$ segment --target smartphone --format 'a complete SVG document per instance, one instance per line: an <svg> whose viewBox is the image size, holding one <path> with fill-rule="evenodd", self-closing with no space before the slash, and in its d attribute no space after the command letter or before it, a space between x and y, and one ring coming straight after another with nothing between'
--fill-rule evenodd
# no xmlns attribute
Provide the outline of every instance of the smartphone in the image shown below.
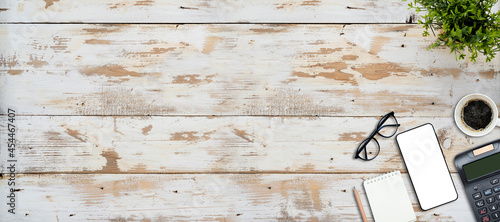
<svg viewBox="0 0 500 222"><path fill-rule="evenodd" d="M433 125L428 123L398 134L396 140L403 158L406 167L421 208L423 211L454 201L459 197L452 179L448 168L436 134Z"/></svg>

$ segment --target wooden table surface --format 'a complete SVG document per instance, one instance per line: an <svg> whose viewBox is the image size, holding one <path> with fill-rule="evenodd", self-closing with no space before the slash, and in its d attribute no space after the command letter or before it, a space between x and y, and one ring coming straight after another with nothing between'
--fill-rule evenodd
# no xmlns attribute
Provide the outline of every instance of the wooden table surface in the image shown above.
<svg viewBox="0 0 500 222"><path fill-rule="evenodd" d="M349 0L255 0L251 1L199 0L43 0L10 0L0 2L0 139L1 181L0 221L316 221L361 221L352 188L358 187L369 220L373 220L362 184L362 180L395 170L402 172L418 221L473 221L473 216L453 162L454 155L485 142L499 138L500 128L481 138L471 138L460 132L452 120L454 105L465 95L477 92L486 94L500 104L500 55L487 64L480 55L477 62L457 61L447 48L426 50L436 37L422 37L422 28L414 22L419 17L407 9L407 3L397 0ZM427 211L421 211L394 139L378 139L382 148L379 156L371 162L354 161L353 154L358 144L374 129L379 117L393 110L403 131L425 123L433 123L459 194L458 201ZM8 127L8 109L15 110L16 214L7 213L10 175L7 149Z"/></svg>

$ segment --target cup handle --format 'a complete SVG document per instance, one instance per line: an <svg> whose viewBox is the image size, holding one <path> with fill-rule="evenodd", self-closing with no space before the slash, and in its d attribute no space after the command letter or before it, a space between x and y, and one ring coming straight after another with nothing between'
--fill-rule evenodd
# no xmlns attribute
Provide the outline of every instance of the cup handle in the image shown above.
<svg viewBox="0 0 500 222"><path fill-rule="evenodd" d="M500 118L497 118L496 126L499 127L500 127Z"/></svg>

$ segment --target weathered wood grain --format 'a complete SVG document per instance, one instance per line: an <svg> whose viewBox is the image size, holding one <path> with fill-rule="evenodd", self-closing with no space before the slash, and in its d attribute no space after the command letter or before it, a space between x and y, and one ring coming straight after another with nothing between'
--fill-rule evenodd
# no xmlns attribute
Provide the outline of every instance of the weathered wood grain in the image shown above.
<svg viewBox="0 0 500 222"><path fill-rule="evenodd" d="M382 149L379 157L371 162L356 161L351 158L357 145L373 128L379 116L394 110L402 126L400 131L428 122L434 125L459 193L458 201L424 212L420 210L408 177L404 174L405 182L419 221L473 221L473 216L453 163L456 154L487 141L498 139L500 128L481 138L470 138L459 132L451 118L454 106L462 96L474 92L485 93L500 103L500 57L489 63L456 61L447 49L425 50L436 38L420 36L423 30L416 25L400 24L414 22L416 18L401 0L376 1L372 0L339 1L293 0L220 1L198 0L179 1L139 0L10 0L0 2L0 82L0 195L4 198L0 207L0 221L353 221L361 220L352 192L353 185L360 189L366 212L371 215L362 185L362 180L394 170L406 171L394 139L379 139ZM16 215L7 214L8 178L6 153L7 107L16 110L16 174L16 193ZM246 24L242 23L305 23L301 25ZM324 25L310 23L344 23L349 25ZM73 23L115 23L111 24L77 24ZM116 23L139 23L134 25Z"/></svg>
<svg viewBox="0 0 500 222"><path fill-rule="evenodd" d="M381 148L380 154L374 161L364 162L353 159L353 154L358 145L373 129L378 122L378 118L368 117L353 118L347 117L306 117L300 118L284 117L137 117L23 116L16 119L16 127L18 172L27 173L189 173L237 172L254 173L359 173L382 172L395 170L406 171L400 154L394 139L378 138ZM481 144L498 138L500 129L496 129L487 136L479 138L469 138L459 131L451 118L427 118L399 117L400 132L428 122L434 125L450 170L456 172L453 160L456 154ZM6 130L6 122L3 118L0 126L1 138L8 138ZM7 154L0 156L2 166L6 166ZM2 172L7 172L6 167L2 167Z"/></svg>
<svg viewBox="0 0 500 222"><path fill-rule="evenodd" d="M0 25L0 106L14 108L22 115L210 115L379 116L391 109L404 116L450 116L457 101L465 95L474 92L484 93L500 102L500 56L490 63L458 61L444 49L427 51L426 47L436 38L421 36L422 29L414 25L174 25L72 25ZM6 110L1 108L0 113L5 114Z"/></svg>
<svg viewBox="0 0 500 222"><path fill-rule="evenodd" d="M415 22L415 14L408 10L407 3L397 0L388 0L384 1L368 0L343 1L337 0L289 0L285 1L271 0L236 1L214 0L163 1L145 0L89 0L85 1L69 0L11 0L0 2L0 22L60 22L83 23L87 22L110 23L233 23L350 23L396 23Z"/></svg>
<svg viewBox="0 0 500 222"><path fill-rule="evenodd" d="M343 174L306 175L272 174L245 175L239 174L143 175L90 174L67 174L51 175L43 174L41 175L19 175L17 180L20 191L16 193L18 206L16 215L4 215L1 220L60 221L230 221L356 221L361 220L352 190L355 185L360 192L363 204L371 221L373 221L361 181L380 174L347 175ZM407 190L419 221L473 221L473 215L458 175L454 174L453 178L459 194L459 200L425 212L420 209L408 176L403 175ZM4 176L1 181L0 190L2 197L7 196ZM0 204L0 212L6 212L7 204Z"/></svg>

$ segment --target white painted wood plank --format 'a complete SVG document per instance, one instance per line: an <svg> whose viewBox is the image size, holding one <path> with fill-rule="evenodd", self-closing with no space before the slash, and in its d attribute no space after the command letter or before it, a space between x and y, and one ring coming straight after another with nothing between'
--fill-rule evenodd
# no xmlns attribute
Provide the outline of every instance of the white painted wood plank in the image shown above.
<svg viewBox="0 0 500 222"><path fill-rule="evenodd" d="M495 101L500 101L500 56L489 63L458 61L444 49L427 51L426 47L436 38L421 36L422 29L413 25L285 25L67 25L0 25L0 106L14 108L21 114L30 115L280 115L377 116L393 110L404 116L450 116L456 102L467 93L479 92L489 95ZM1 108L0 113L5 114L6 110Z"/></svg>
<svg viewBox="0 0 500 222"><path fill-rule="evenodd" d="M230 22L247 23L378 23L406 23L413 14L407 7L407 3L397 0L388 0L384 1L368 0L343 1L337 0L289 0L285 1L273 0L254 0L250 1L196 0L171 1L149 0L89 0L85 1L67 0L11 0L0 2L0 22L70 22L75 23L87 22L110 23L224 23Z"/></svg>
<svg viewBox="0 0 500 222"><path fill-rule="evenodd" d="M194 172L198 173L213 172L285 173L290 172L311 173L339 173L382 172L395 170L406 171L400 154L394 139L378 138L381 148L380 155L373 161L365 162L353 159L353 154L358 145L373 129L379 118L367 117L359 118L339 117L304 118L274 117L137 117L23 116L16 119L16 127L18 172L27 173L56 172L115 173L163 173ZM456 172L453 160L456 154L481 144L498 138L500 129L495 129L490 135L479 138L470 138L461 133L456 127L451 117L441 118L418 117L420 118L398 117L399 121L402 125L399 132L430 122L434 125L450 170ZM2 146L6 147L7 130L6 118L2 117L1 131ZM1 172L6 172L7 154L3 153L0 158L3 167Z"/></svg>
<svg viewBox="0 0 500 222"><path fill-rule="evenodd" d="M155 175L77 174L43 175L19 175L17 179L19 192L15 192L17 206L15 215L5 214L8 206L1 203L2 221L126 221L299 221L357 221L361 220L352 190L354 185L358 188L368 217L373 221L361 181L379 174L346 175L342 174L299 175L265 174L256 175L238 174L225 174ZM408 176L403 174L405 184L419 221L474 221L473 216L458 175L454 174L453 177L460 196L457 201L425 212L420 209ZM8 195L4 176L1 182L0 191L2 198Z"/></svg>

